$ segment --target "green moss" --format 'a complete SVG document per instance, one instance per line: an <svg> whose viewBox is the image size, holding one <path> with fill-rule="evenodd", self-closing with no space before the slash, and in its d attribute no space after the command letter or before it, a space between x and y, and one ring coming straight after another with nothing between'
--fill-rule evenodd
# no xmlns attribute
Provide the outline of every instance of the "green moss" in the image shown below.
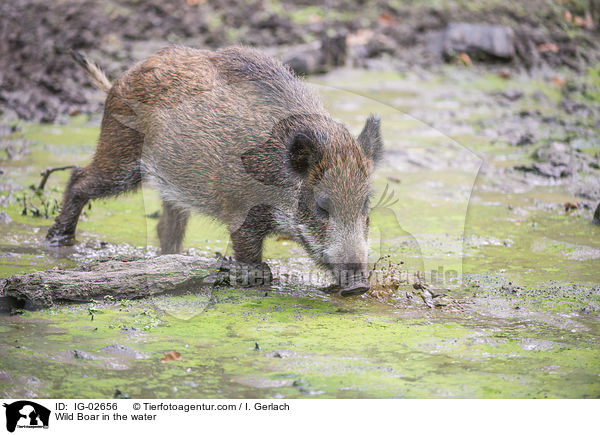
<svg viewBox="0 0 600 435"><path fill-rule="evenodd" d="M363 303L350 302L349 309L341 310L330 302L272 295L267 297L251 292L221 290L213 292L209 306L189 320L182 320L152 308L152 301L97 305L93 322L83 308L61 308L34 313L35 323L7 319L1 345L9 346L14 336L27 341L27 348L13 348L3 362L4 369L24 376L33 375L48 382L41 393L54 397L111 397L117 388L133 397L271 397L275 394L298 398L317 393L319 397L593 397L600 394L600 386L595 380L600 360L595 337L570 333L532 323L528 329L487 325L485 319L450 317L445 322L401 319L388 309L377 313ZM102 356L101 348L112 343L124 344L148 355L148 359L111 361L121 369L106 370L106 361L70 360L66 363L54 359L73 348ZM114 327L115 322L132 328L139 316L152 316L160 320L155 327L129 335ZM183 360L163 363L160 357L172 350L180 352Z"/></svg>

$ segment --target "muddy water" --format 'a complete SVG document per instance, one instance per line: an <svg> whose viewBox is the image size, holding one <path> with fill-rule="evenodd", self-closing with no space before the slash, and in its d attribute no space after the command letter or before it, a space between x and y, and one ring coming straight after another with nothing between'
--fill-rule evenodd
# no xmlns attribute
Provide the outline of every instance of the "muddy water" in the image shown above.
<svg viewBox="0 0 600 435"><path fill-rule="evenodd" d="M514 147L505 136L524 132L506 132L506 119L526 108L545 116L568 117L555 109L560 95L550 82L519 77L504 81L479 73L450 68L443 76L414 77L388 73L338 71L313 83L334 115L358 133L368 112L381 115L386 149L385 161L377 173L372 213L371 261L388 254L408 281L395 289L346 300L326 295L318 289L327 279L317 273L300 247L287 240L271 238L264 254L279 278L272 287L255 290L200 289L194 294L139 301L113 300L0 315L0 394L5 397L113 397L117 391L132 397L600 397L600 267L600 227L591 224L592 210L582 207L566 213L563 203L581 201L564 182L528 178L511 167L530 162L534 147ZM98 121L76 116L67 126L25 124L7 140L22 140L23 155L2 161L2 209L13 221L0 226L0 273L4 276L54 267L66 268L107 257L156 255L157 195L148 189L115 199L96 201L85 212L78 229L79 245L59 250L47 249L42 242L51 220L53 200L59 199L68 173L53 173L43 196L36 196L27 186L39 183L39 172L46 167L87 163L98 134ZM190 223L184 246L191 253L205 255L231 251L225 229L219 224L197 216ZM432 309L410 282L418 272L440 296ZM495 94L511 88L523 90L524 98L502 105ZM161 361L170 350L181 353L181 360ZM567 133L552 124L544 134L555 136ZM599 150L597 145L586 145L591 156ZM596 130L585 131L595 144ZM517 129L529 127L525 121L515 123ZM32 216L32 209L40 210L41 217ZM536 130L540 143L546 138Z"/></svg>

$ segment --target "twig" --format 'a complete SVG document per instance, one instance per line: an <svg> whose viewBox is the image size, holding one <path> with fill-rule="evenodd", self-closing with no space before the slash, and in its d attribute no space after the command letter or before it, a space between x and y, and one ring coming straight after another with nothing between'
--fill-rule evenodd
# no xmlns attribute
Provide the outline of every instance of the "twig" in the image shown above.
<svg viewBox="0 0 600 435"><path fill-rule="evenodd" d="M52 168L48 168L39 174L43 177L42 178L36 190L37 191L43 191L43 190L48 179L51 174L56 171L71 169L76 167L76 165L69 165L67 166L58 167Z"/></svg>

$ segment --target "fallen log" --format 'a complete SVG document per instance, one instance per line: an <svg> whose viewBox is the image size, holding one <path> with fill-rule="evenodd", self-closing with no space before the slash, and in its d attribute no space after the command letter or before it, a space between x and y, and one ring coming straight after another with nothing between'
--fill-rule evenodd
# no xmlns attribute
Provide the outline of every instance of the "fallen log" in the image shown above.
<svg viewBox="0 0 600 435"><path fill-rule="evenodd" d="M201 285L214 285L214 273L218 267L218 260L185 255L165 255L147 259L124 259L99 262L67 270L55 269L14 276L0 280L0 298L11 299L25 302L34 307L45 307L60 303L87 302L91 300L99 300L109 295L115 299L124 298L130 299L147 297L165 293L175 294L198 289Z"/></svg>

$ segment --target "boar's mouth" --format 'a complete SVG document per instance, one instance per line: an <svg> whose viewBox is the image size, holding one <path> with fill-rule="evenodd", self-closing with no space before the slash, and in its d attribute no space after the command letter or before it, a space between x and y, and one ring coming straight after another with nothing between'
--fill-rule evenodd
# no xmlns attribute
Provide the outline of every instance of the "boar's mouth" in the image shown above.
<svg viewBox="0 0 600 435"><path fill-rule="evenodd" d="M338 265L325 261L311 250L310 246L304 237L298 233L298 240L300 241L317 265L330 271L335 278L336 282L323 290L324 292L332 294L338 294L343 297L356 296L366 293L370 288L368 281L368 277L360 273L355 272L359 269L350 265ZM351 270L350 279L343 279L349 275L345 275L341 272Z"/></svg>

